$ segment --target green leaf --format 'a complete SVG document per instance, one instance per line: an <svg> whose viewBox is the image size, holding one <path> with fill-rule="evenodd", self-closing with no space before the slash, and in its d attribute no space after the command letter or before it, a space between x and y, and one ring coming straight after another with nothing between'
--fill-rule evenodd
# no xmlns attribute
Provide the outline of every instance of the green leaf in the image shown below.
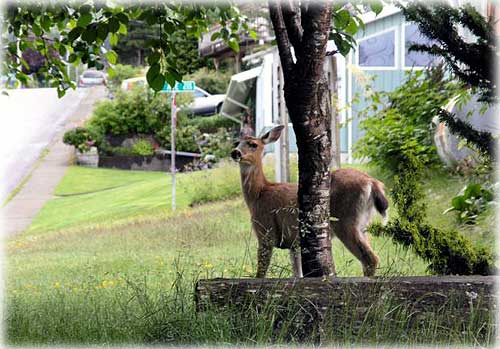
<svg viewBox="0 0 500 349"><path fill-rule="evenodd" d="M40 26L39 26L35 23L33 23L32 26L33 33L37 36L41 36L42 34L42 30Z"/></svg>
<svg viewBox="0 0 500 349"><path fill-rule="evenodd" d="M100 40L105 41L109 32L108 24L106 23L99 23L98 27L97 28L97 36Z"/></svg>
<svg viewBox="0 0 500 349"><path fill-rule="evenodd" d="M89 28L82 33L81 38L86 42L90 44L94 42L97 37L97 30L94 28L89 27Z"/></svg>
<svg viewBox="0 0 500 349"><path fill-rule="evenodd" d="M111 33L109 43L110 41L110 45L115 46L118 44L118 35L114 33Z"/></svg>
<svg viewBox="0 0 500 349"><path fill-rule="evenodd" d="M156 62L157 64L161 57L161 56L160 52L156 51L154 52L148 56L148 63L151 65L155 64Z"/></svg>
<svg viewBox="0 0 500 349"><path fill-rule="evenodd" d="M85 28L86 27L91 23L93 18L92 14L88 13L85 13L81 15L77 22L77 26L81 28Z"/></svg>
<svg viewBox="0 0 500 349"><path fill-rule="evenodd" d="M50 27L52 26L52 22L49 16L45 15L43 15L40 20L40 24L45 31L50 31Z"/></svg>
<svg viewBox="0 0 500 349"><path fill-rule="evenodd" d="M66 46L64 44L60 44L59 48L58 49L59 54L64 57L66 56L67 52Z"/></svg>
<svg viewBox="0 0 500 349"><path fill-rule="evenodd" d="M351 16L348 10L342 9L334 16L334 25L337 30L342 30L347 27L350 21L351 17Z"/></svg>
<svg viewBox="0 0 500 349"><path fill-rule="evenodd" d="M63 89L57 88L57 90L58 98L62 98L65 94L65 90Z"/></svg>
<svg viewBox="0 0 500 349"><path fill-rule="evenodd" d="M105 56L109 63L114 64L116 64L118 56L116 52L112 50L111 50L107 52L106 52Z"/></svg>
<svg viewBox="0 0 500 349"><path fill-rule="evenodd" d="M253 40L257 40L257 33L253 30L249 30L248 33Z"/></svg>
<svg viewBox="0 0 500 349"><path fill-rule="evenodd" d="M165 78L162 74L158 74L150 81L148 81L148 84L154 89L152 90L158 91L162 90L165 84Z"/></svg>
<svg viewBox="0 0 500 349"><path fill-rule="evenodd" d="M228 42L229 47L235 52L239 52L239 44L237 40L233 38L231 38Z"/></svg>
<svg viewBox="0 0 500 349"><path fill-rule="evenodd" d="M116 33L120 28L120 22L114 17L113 17L109 19L109 31L113 33Z"/></svg>
<svg viewBox="0 0 500 349"><path fill-rule="evenodd" d="M118 32L123 35L127 35L128 29L127 31L127 26L125 24L121 23L120 22L119 30Z"/></svg>
<svg viewBox="0 0 500 349"><path fill-rule="evenodd" d="M355 35L356 34L358 30L358 26L355 21L355 20L351 18L349 22L349 23L345 29L346 32L351 35Z"/></svg>
<svg viewBox="0 0 500 349"><path fill-rule="evenodd" d="M171 22L168 21L164 23L164 29L168 34L172 34L175 30L175 25Z"/></svg>
<svg viewBox="0 0 500 349"><path fill-rule="evenodd" d="M377 15L383 10L383 6L382 2L378 0L375 0L371 2L370 5L371 10Z"/></svg>
<svg viewBox="0 0 500 349"><path fill-rule="evenodd" d="M125 13L121 12L116 14L116 18L122 23L126 25L127 23L128 25L129 19L129 18Z"/></svg>
<svg viewBox="0 0 500 349"><path fill-rule="evenodd" d="M75 27L75 28L71 30L68 34L68 39L70 42L71 43L79 37L83 31L83 29L79 27Z"/></svg>
<svg viewBox="0 0 500 349"><path fill-rule="evenodd" d="M466 208L467 205L463 196L457 196L453 198L451 203L453 208L456 210L462 211L462 210Z"/></svg>
<svg viewBox="0 0 500 349"><path fill-rule="evenodd" d="M218 32L216 32L212 34L210 40L213 41L217 40L220 36L220 33Z"/></svg>
<svg viewBox="0 0 500 349"><path fill-rule="evenodd" d="M165 77L167 82L170 86L170 87L174 87L176 83L176 81L175 77L171 72L167 72Z"/></svg>
<svg viewBox="0 0 500 349"><path fill-rule="evenodd" d="M146 77L148 84L151 86L153 82L157 75L160 75L160 65L157 63L155 63L150 66L147 72Z"/></svg>
<svg viewBox="0 0 500 349"><path fill-rule="evenodd" d="M77 59L78 58L76 54L73 53L69 55L68 60L69 63L74 63Z"/></svg>

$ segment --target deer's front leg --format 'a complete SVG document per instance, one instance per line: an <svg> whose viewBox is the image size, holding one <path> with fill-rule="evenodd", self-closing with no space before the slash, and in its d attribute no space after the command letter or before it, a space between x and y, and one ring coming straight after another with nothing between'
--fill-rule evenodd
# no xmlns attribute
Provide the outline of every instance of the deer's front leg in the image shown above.
<svg viewBox="0 0 500 349"><path fill-rule="evenodd" d="M258 250L258 258L257 273L256 277L259 278L264 278L266 274L269 267L272 255L273 250L273 246L270 244L264 241L259 241Z"/></svg>

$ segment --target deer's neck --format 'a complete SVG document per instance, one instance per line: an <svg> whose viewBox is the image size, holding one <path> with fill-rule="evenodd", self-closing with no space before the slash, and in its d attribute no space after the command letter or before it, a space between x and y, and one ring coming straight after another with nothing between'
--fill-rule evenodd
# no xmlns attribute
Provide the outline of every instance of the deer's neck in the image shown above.
<svg viewBox="0 0 500 349"><path fill-rule="evenodd" d="M263 171L262 164L253 165L244 163L240 163L240 170L242 186L244 197L247 205L253 205L259 197L264 187L269 184L265 176Z"/></svg>

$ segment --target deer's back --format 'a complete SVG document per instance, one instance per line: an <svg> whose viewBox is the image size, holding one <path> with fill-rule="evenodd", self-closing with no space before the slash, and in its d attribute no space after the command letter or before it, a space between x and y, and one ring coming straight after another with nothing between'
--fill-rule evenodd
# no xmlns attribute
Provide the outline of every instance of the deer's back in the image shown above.
<svg viewBox="0 0 500 349"><path fill-rule="evenodd" d="M353 169L340 169L333 172L331 176L331 188L330 209L332 216L337 218L341 222L347 224L355 224L359 221L360 217L364 216L372 209L373 205L371 198L372 186L379 186L383 187L383 184L374 178L361 171Z"/></svg>

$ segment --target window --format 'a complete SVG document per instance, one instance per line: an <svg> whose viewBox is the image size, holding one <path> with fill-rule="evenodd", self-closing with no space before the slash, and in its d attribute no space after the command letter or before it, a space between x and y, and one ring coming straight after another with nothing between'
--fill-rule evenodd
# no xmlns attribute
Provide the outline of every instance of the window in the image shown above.
<svg viewBox="0 0 500 349"><path fill-rule="evenodd" d="M364 67L384 67L388 68L395 67L395 31L391 29L391 31L365 39L360 41L359 46L359 66Z"/></svg>
<svg viewBox="0 0 500 349"><path fill-rule="evenodd" d="M404 63L405 67L415 67L413 66L423 67L428 66L433 64L436 58L436 57L423 52L409 51L409 47L413 44L424 44L428 45L432 44L432 41L423 35L419 30L417 24L410 24L405 26L404 32L405 36L405 42Z"/></svg>
<svg viewBox="0 0 500 349"><path fill-rule="evenodd" d="M203 97L207 97L207 95L200 90L196 89L195 88L194 94L195 98Z"/></svg>

